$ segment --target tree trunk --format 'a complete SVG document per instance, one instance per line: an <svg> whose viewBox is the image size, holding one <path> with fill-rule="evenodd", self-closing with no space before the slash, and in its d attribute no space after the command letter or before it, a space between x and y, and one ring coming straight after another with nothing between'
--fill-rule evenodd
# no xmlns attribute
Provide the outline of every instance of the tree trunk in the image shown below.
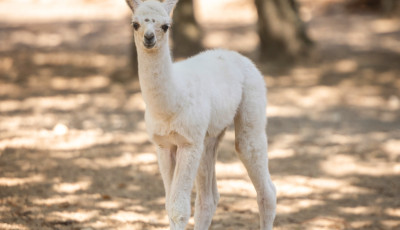
<svg viewBox="0 0 400 230"><path fill-rule="evenodd" d="M364 11L366 10L374 12L380 12L388 16L399 16L400 10L400 1L398 0L350 0L346 5L346 7L352 11Z"/></svg>
<svg viewBox="0 0 400 230"><path fill-rule="evenodd" d="M195 19L194 12L193 0L179 0L179 6L174 10L173 19L173 28L172 32L173 40L173 52L174 56L184 57L193 55L197 53L203 49L202 42L202 33L201 29L197 23Z"/></svg>
<svg viewBox="0 0 400 230"><path fill-rule="evenodd" d="M301 56L304 56L308 51L312 43L306 32L305 24L303 22L300 18L297 3L293 0L255 0L258 16L258 30L260 39L261 57L262 59L273 60L293 60Z"/></svg>
<svg viewBox="0 0 400 230"><path fill-rule="evenodd" d="M398 0L381 0L381 6L384 13L388 15L398 16L400 12L400 1Z"/></svg>

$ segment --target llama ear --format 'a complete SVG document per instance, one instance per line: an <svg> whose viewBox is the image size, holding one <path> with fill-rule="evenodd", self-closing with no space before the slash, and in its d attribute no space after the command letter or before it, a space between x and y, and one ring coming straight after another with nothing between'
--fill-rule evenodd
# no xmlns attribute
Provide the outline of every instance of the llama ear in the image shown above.
<svg viewBox="0 0 400 230"><path fill-rule="evenodd" d="M163 3L164 7L168 14L172 14L171 13L173 10L175 6L179 0L165 0Z"/></svg>
<svg viewBox="0 0 400 230"><path fill-rule="evenodd" d="M126 1L128 5L134 13L135 9L143 2L140 0L126 0Z"/></svg>

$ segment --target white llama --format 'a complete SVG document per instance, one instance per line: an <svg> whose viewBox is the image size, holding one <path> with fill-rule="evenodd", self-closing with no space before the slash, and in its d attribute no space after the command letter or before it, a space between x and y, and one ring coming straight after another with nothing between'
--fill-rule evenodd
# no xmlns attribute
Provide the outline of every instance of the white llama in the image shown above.
<svg viewBox="0 0 400 230"><path fill-rule="evenodd" d="M265 111L266 107L266 91L263 77L251 61L235 52L220 50L207 51L181 62L173 63L171 58L168 39L171 22L170 15L178 0L167 0L162 3L155 0L126 0L133 12L132 22L138 55L140 85L146 106L145 121L150 138L157 147L158 160L166 194L166 208L169 218L171 230L184 230L190 217L190 197L194 182L196 181L195 230L205 230L209 228L219 199L217 188L215 172L216 148L226 129L234 120L235 128L235 145L239 156L246 168L257 192L261 230L271 230L275 216L276 202L276 191L269 174L267 152L267 139L265 131L266 121Z"/></svg>

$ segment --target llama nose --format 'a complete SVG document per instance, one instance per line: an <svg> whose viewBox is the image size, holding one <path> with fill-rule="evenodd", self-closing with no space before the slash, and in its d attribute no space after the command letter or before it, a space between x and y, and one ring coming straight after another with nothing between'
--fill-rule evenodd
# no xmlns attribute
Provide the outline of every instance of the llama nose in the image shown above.
<svg viewBox="0 0 400 230"><path fill-rule="evenodd" d="M154 34L152 33L146 33L144 36L144 37L147 43L148 42L149 43L153 41L154 39Z"/></svg>

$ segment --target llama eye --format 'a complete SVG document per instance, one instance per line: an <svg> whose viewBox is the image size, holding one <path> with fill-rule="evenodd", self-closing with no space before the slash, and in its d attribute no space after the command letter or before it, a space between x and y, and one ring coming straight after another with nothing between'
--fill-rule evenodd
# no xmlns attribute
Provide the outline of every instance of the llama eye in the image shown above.
<svg viewBox="0 0 400 230"><path fill-rule="evenodd" d="M168 28L169 30L169 25L165 24L161 26L162 30L165 32L167 32Z"/></svg>
<svg viewBox="0 0 400 230"><path fill-rule="evenodd" d="M135 22L132 24L134 29L137 30L139 29L140 25L139 23Z"/></svg>

